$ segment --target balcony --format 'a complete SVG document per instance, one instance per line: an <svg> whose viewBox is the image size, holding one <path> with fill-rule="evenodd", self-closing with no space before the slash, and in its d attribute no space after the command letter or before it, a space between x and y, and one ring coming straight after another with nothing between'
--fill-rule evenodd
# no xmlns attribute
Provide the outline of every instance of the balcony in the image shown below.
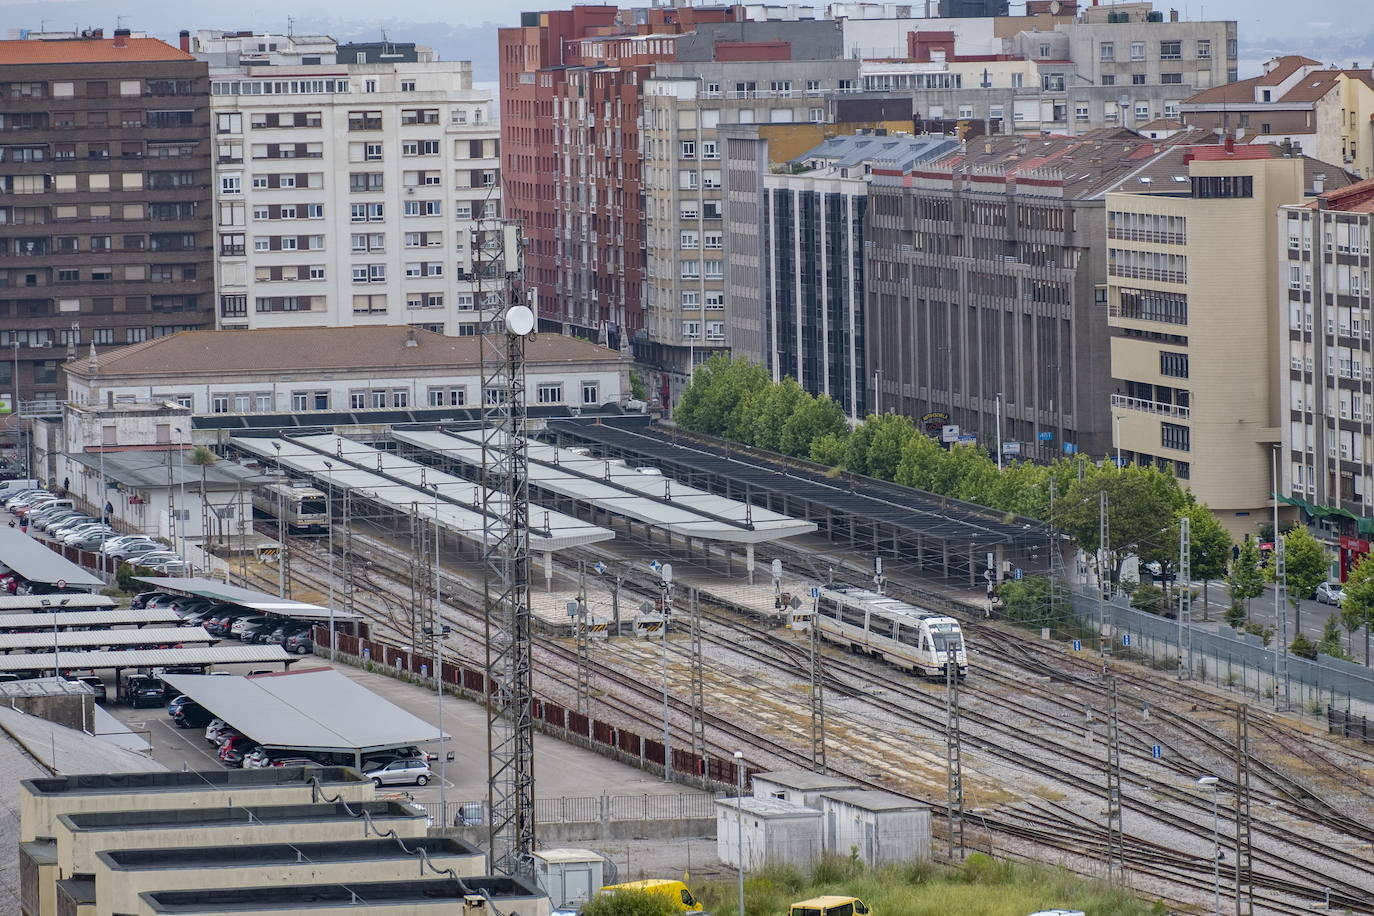
<svg viewBox="0 0 1374 916"><path fill-rule="evenodd" d="M1160 231L1117 228L1108 228L1108 238L1164 244L1184 245L1187 241L1186 234Z"/></svg>
<svg viewBox="0 0 1374 916"><path fill-rule="evenodd" d="M1173 404L1113 394L1111 398L1111 406L1169 417L1175 419L1188 420L1190 415L1190 408Z"/></svg>

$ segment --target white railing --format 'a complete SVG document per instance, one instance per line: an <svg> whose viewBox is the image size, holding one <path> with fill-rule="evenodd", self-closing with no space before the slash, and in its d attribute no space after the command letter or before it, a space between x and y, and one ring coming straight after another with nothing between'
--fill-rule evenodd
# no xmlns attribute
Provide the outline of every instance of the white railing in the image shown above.
<svg viewBox="0 0 1374 916"><path fill-rule="evenodd" d="M1151 413L1185 420L1189 419L1190 409L1178 405L1114 394L1111 398L1111 406Z"/></svg>

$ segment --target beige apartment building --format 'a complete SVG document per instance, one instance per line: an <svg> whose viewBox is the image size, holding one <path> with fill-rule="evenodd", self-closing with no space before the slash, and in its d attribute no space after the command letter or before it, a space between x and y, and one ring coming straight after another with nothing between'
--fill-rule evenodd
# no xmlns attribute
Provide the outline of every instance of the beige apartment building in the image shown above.
<svg viewBox="0 0 1374 916"><path fill-rule="evenodd" d="M1322 173L1328 184L1350 180L1339 170L1272 145L1181 146L1120 183L1108 197L1108 306L1111 331L1112 411L1114 443L1124 461L1170 469L1235 534L1254 533L1272 509L1271 463L1281 439L1279 378L1273 366L1279 350L1279 330L1274 308L1277 280L1273 264L1277 232L1275 214L1281 206L1302 201Z"/></svg>

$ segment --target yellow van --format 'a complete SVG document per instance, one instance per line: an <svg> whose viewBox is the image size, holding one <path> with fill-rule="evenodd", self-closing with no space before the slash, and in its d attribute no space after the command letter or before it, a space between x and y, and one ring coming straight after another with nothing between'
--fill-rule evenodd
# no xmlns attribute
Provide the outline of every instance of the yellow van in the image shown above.
<svg viewBox="0 0 1374 916"><path fill-rule="evenodd" d="M871 912L868 906L859 898L848 896L823 896L791 904L789 916L866 916Z"/></svg>
<svg viewBox="0 0 1374 916"><path fill-rule="evenodd" d="M682 881L663 879L648 879L601 887L602 893L614 893L620 891L636 891L668 897L680 913L701 913L700 904Z"/></svg>

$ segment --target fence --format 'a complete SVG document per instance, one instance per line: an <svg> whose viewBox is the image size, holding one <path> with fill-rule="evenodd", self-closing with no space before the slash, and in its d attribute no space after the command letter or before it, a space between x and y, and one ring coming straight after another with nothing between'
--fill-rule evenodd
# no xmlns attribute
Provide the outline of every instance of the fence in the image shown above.
<svg viewBox="0 0 1374 916"><path fill-rule="evenodd" d="M536 824L586 824L616 822L638 822L664 820L677 821L715 817L714 797L702 794L643 795L563 797L535 799L534 815ZM486 800L466 800L447 803L447 810L441 818L440 803L422 803L433 822L471 827L486 827L488 806Z"/></svg>
<svg viewBox="0 0 1374 916"><path fill-rule="evenodd" d="M662 772L665 762L664 743L536 697L531 712L537 727L562 740L588 748L644 769ZM336 636L338 652L353 659L365 667L370 664L398 676L426 679L432 684L433 660L429 655L396 647L379 641L338 632ZM699 755L683 748L673 747L672 768L676 779L710 789L733 789L740 774L733 759ZM483 700L486 688L485 671L446 662L442 673L446 691L471 700ZM316 626L313 637L316 647L329 646L328 627ZM745 766L746 778L759 771Z"/></svg>
<svg viewBox="0 0 1374 916"><path fill-rule="evenodd" d="M1371 731L1369 721L1365 716L1355 716L1346 711L1328 706L1327 711L1328 732L1334 734L1360 741L1365 744L1374 743L1374 735Z"/></svg>
<svg viewBox="0 0 1374 916"><path fill-rule="evenodd" d="M1261 637L1236 631L1223 624L1191 627L1192 678L1264 697L1273 697L1276 683L1274 675L1275 645L1265 646ZM1374 672L1364 666L1320 654L1314 661L1288 653L1286 666L1291 705L1319 714L1324 707L1335 707L1349 711L1357 709L1374 715ZM1149 661L1158 667L1177 668L1180 662L1178 622L1133 608L1118 597L1105 605L1105 632L1110 635L1112 654ZM1075 590L1069 595L1072 609L1079 622L1093 629L1102 628L1095 592L1086 593Z"/></svg>

